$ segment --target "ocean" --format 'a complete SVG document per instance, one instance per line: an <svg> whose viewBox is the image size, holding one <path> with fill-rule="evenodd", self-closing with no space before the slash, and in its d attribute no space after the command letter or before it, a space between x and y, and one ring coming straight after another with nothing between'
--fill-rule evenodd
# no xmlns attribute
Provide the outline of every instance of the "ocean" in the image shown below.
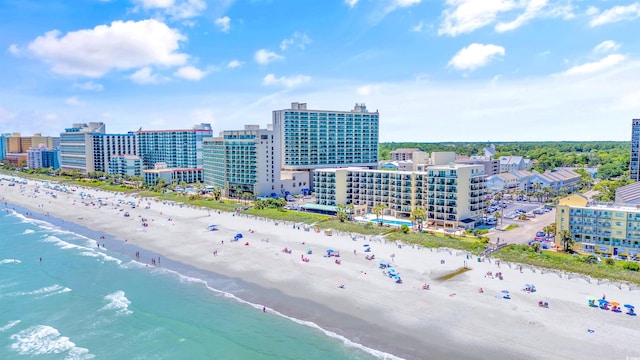
<svg viewBox="0 0 640 360"><path fill-rule="evenodd" d="M261 305L242 300L243 284L233 280L199 272L163 259L154 266L137 260L133 248L112 239L100 240L99 235L75 225L37 220L3 208L0 212L0 359L167 359L380 359L387 355L352 342L309 323L285 316L271 309L264 312Z"/></svg>

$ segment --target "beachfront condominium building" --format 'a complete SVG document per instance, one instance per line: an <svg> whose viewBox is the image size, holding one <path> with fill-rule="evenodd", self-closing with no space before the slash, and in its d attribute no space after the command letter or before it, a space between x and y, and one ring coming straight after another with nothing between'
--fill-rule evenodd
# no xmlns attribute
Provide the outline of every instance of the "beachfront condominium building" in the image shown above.
<svg viewBox="0 0 640 360"><path fill-rule="evenodd" d="M230 130L221 132L218 137L205 139L203 146L204 168L204 185L216 187L222 190L225 196L234 197L239 197L247 193L258 196L285 196L289 194L296 194L309 185L308 172L299 172L281 171L281 159L279 155L280 148L271 125L263 130L257 125L245 125L244 130Z"/></svg>
<svg viewBox="0 0 640 360"><path fill-rule="evenodd" d="M142 160L139 156L135 155L115 155L110 158L108 166L108 172L110 175L131 176L142 176Z"/></svg>
<svg viewBox="0 0 640 360"><path fill-rule="evenodd" d="M0 134L0 160L2 160L5 158L7 151L7 138L11 135L9 134Z"/></svg>
<svg viewBox="0 0 640 360"><path fill-rule="evenodd" d="M121 134L105 134L105 127L103 123L89 123L89 125L85 124L74 124L71 128L67 128L61 135L60 153L62 170L77 170L84 174L92 172L101 172L108 173L108 165L112 156L123 155L137 155L135 137L135 133Z"/></svg>
<svg viewBox="0 0 640 360"><path fill-rule="evenodd" d="M154 169L156 163L165 163L167 168L203 168L203 155L202 151L203 139L212 137L212 129L210 124L202 123L188 130L140 130L136 132L138 151L143 161L143 169Z"/></svg>
<svg viewBox="0 0 640 360"><path fill-rule="evenodd" d="M43 144L41 144L37 147L33 147L27 151L27 165L30 169L49 168L53 170L60 168L59 159L59 149L49 149Z"/></svg>
<svg viewBox="0 0 640 360"><path fill-rule="evenodd" d="M556 208L556 242L562 247L560 232L566 229L574 241L574 249L581 252L586 253L627 257L636 257L640 248L640 210L636 204L601 204L591 203L584 195L575 193L560 200Z"/></svg>
<svg viewBox="0 0 640 360"><path fill-rule="evenodd" d="M87 124L83 123L75 123L70 128L66 128L64 132L60 134L60 165L63 170L76 170L82 173L87 173L87 154L89 140L86 135L93 134L105 134L105 124L101 122L91 122Z"/></svg>
<svg viewBox="0 0 640 360"><path fill-rule="evenodd" d="M424 171L386 171L361 168L347 168L319 169L314 171L315 192L317 204L333 206L340 204L353 204L356 212L370 213L377 204L386 204L386 213L399 218L408 218L415 209L424 207L427 217L427 224L431 226L454 229L460 227L472 227L477 222L481 221L484 208L483 198L486 194L484 168L480 165L465 165L452 164L431 166Z"/></svg>
<svg viewBox="0 0 640 360"><path fill-rule="evenodd" d="M630 172L629 176L631 180L636 181L640 181L640 119L633 119L632 122L631 150L630 165Z"/></svg>
<svg viewBox="0 0 640 360"><path fill-rule="evenodd" d="M165 182L165 184L177 184L182 182L189 183L203 183L203 168L170 168L164 163L160 162L155 164L154 169L144 169L142 172L144 178L144 182L148 184L156 184L161 180Z"/></svg>
<svg viewBox="0 0 640 360"><path fill-rule="evenodd" d="M307 104L294 102L289 109L273 111L272 122L276 142L280 147L281 166L283 170L290 170L309 171L320 168L356 166L371 168L376 168L378 159L379 119L379 112L369 112L364 104L356 104L353 110L349 111L319 110L311 110L307 108Z"/></svg>

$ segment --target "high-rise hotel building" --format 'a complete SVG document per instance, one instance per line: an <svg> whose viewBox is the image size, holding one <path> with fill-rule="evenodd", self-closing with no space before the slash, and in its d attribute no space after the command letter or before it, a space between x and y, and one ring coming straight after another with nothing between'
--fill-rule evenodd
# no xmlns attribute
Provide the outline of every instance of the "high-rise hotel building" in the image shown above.
<svg viewBox="0 0 640 360"><path fill-rule="evenodd" d="M357 104L351 111L317 110L311 110L307 108L307 104L294 102L289 109L272 111L272 123L276 142L280 147L279 154L283 170L295 170L310 171L314 169L353 166L376 168L378 163L379 119L379 112L369 112L364 104Z"/></svg>
<svg viewBox="0 0 640 360"><path fill-rule="evenodd" d="M60 134L60 165L63 170L77 170L84 174L97 171L107 173L109 162L112 156L119 155L136 155L135 134L131 133L125 134L106 134L106 128L104 123L100 122L92 122L88 124L73 124L71 128L67 128L64 132Z"/></svg>
<svg viewBox="0 0 640 360"><path fill-rule="evenodd" d="M143 162L143 169L153 169L156 163L165 163L167 168L203 168L203 161L202 146L204 138L210 138L213 134L212 129L210 124L203 123L188 130L140 130L136 132L138 150Z"/></svg>
<svg viewBox="0 0 640 360"><path fill-rule="evenodd" d="M640 119L633 119L632 122L631 152L630 163L630 172L629 176L631 180L640 181Z"/></svg>

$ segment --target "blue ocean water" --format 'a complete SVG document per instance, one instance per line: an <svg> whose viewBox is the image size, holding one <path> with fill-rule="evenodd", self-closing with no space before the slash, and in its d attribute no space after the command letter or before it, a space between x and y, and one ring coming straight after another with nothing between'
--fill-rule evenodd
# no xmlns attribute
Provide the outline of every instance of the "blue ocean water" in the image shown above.
<svg viewBox="0 0 640 360"><path fill-rule="evenodd" d="M271 311L263 313L261 306L248 303L215 288L208 282L159 266L148 266L123 253L97 246L96 239L70 231L72 224L66 230L43 221L33 220L12 211L2 210L0 214L0 359L22 359L34 357L40 359L325 359L376 359L382 355L310 325L306 325ZM224 287L234 286L227 280Z"/></svg>

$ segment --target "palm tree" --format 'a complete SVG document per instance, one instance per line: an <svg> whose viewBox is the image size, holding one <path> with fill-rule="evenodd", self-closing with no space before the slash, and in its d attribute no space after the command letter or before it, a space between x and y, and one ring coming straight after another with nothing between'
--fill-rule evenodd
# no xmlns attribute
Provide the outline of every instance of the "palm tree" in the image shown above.
<svg viewBox="0 0 640 360"><path fill-rule="evenodd" d="M345 222L348 218L348 206L344 204L338 204L336 205L337 211L337 216L340 221L341 222Z"/></svg>
<svg viewBox="0 0 640 360"><path fill-rule="evenodd" d="M410 217L410 219L418 224L418 231L422 231L422 225L426 217L426 210L422 207L417 207L411 212Z"/></svg>
<svg viewBox="0 0 640 360"><path fill-rule="evenodd" d="M532 185L535 194L538 199L538 201L541 201L541 191L540 191L542 187L540 183L534 183L533 186Z"/></svg>
<svg viewBox="0 0 640 360"><path fill-rule="evenodd" d="M570 247L575 243L574 239L569 231L565 229L566 230L561 230L558 234L561 243L565 252L569 252Z"/></svg>
<svg viewBox="0 0 640 360"><path fill-rule="evenodd" d="M495 211L493 215L496 219L500 219L500 224L502 227L503 223L503 219L502 215L500 211Z"/></svg>
<svg viewBox="0 0 640 360"><path fill-rule="evenodd" d="M376 219L380 226L381 224L382 226L383 213L385 208L386 210L387 206L387 205L383 203L379 203L381 204L377 204L373 207L372 212L376 215Z"/></svg>

